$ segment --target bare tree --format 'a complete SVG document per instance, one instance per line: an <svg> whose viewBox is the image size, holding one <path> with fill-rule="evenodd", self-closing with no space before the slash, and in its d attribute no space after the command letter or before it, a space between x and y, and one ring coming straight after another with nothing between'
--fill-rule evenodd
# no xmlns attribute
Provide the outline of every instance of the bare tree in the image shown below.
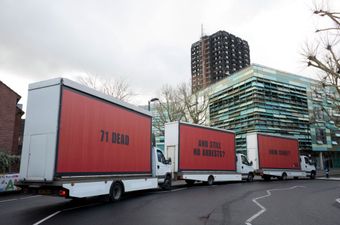
<svg viewBox="0 0 340 225"><path fill-rule="evenodd" d="M193 94L191 92L191 87L190 83L182 83L176 87L166 85L161 88L161 96L159 101L156 107L157 114L154 118L154 126L158 131L160 135L164 135L164 124L168 122L177 121L181 121L188 122L196 124L203 124L206 122L208 106L209 106L208 96L207 92L197 92Z"/></svg>
<svg viewBox="0 0 340 225"><path fill-rule="evenodd" d="M122 78L118 78L120 79L115 79L105 80L102 84L102 89L104 93L108 95L113 96L121 100L127 101L131 100L130 99L134 94L130 89L128 82L124 79Z"/></svg>
<svg viewBox="0 0 340 225"><path fill-rule="evenodd" d="M156 107L157 116L154 117L154 127L158 130L159 134L160 135L164 135L164 124L168 122L177 121L179 121L185 119L184 112L183 104L178 96L179 92L178 93L178 89L171 87L173 86L166 85L161 88L160 93L160 98L158 103Z"/></svg>
<svg viewBox="0 0 340 225"><path fill-rule="evenodd" d="M130 99L134 94L131 90L129 85L126 79L121 78L113 79L102 79L104 78L97 76L99 75L86 74L88 75L82 77L78 77L78 81L82 84L91 88L95 89L113 97L117 98L124 101L129 101Z"/></svg>
<svg viewBox="0 0 340 225"><path fill-rule="evenodd" d="M303 54L309 67L312 67L319 71L319 83L313 87L313 95L329 102L331 105L326 108L324 104L320 104L323 110L332 121L334 121L336 126L340 127L339 119L340 109L340 51L339 47L340 43L340 13L332 11L325 4L317 5L315 3L315 7L313 13L321 18L324 18L330 22L330 26L328 27L317 29L316 33L320 34L315 42L314 46L307 46Z"/></svg>
<svg viewBox="0 0 340 225"><path fill-rule="evenodd" d="M205 124L205 123L207 119L207 112L209 105L209 100L208 91L204 91L192 93L191 90L191 84L189 83L183 83L178 86L179 97L180 100L183 104L183 109L184 109L183 113L186 120L195 124L201 124L199 125Z"/></svg>
<svg viewBox="0 0 340 225"><path fill-rule="evenodd" d="M100 90L100 77L99 79L98 75L87 74L84 76L78 77L78 81L82 84L88 87L98 90Z"/></svg>

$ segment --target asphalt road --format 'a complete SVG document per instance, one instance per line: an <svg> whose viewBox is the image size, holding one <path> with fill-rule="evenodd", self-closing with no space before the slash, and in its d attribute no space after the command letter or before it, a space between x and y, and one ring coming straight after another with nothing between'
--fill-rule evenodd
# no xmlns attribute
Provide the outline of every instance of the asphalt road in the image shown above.
<svg viewBox="0 0 340 225"><path fill-rule="evenodd" d="M126 196L118 203L108 203L103 199L94 198L81 201L74 201L56 197L40 196L30 196L19 194L4 195L0 196L0 224L53 224L57 225L64 224L91 224L148 225L158 224L167 225L199 225L226 224L269 225L278 224L296 225L300 224L317 225L331 225L340 224L340 181L316 180L290 180L286 181L279 181L244 183L227 183L210 186L196 185L192 187L180 186L170 191L151 191L134 193Z"/></svg>

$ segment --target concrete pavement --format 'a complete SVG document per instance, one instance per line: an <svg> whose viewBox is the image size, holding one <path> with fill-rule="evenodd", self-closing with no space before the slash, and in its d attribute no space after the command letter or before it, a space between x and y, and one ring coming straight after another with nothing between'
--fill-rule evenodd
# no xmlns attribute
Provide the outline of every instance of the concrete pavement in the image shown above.
<svg viewBox="0 0 340 225"><path fill-rule="evenodd" d="M170 191L154 190L128 194L122 201L115 203L108 203L102 199L94 198L81 201L73 201L61 198L44 196L29 197L24 195L14 196L10 199L0 196L0 216L2 224L76 224L100 224L141 225L146 224L150 225L157 224L167 225L180 224L190 225L241 224L253 225L292 224L330 225L337 224L340 220L339 212L340 206L340 182L336 181L312 180L306 179L304 180L296 180L280 181L274 180L270 182L261 181L250 183L243 182L233 183L226 183L209 186L199 184L192 187L181 185Z"/></svg>
<svg viewBox="0 0 340 225"><path fill-rule="evenodd" d="M333 168L329 170L329 176L332 177L340 177L340 169L336 168L335 169ZM317 174L316 177L325 177L326 175L324 170L317 170Z"/></svg>

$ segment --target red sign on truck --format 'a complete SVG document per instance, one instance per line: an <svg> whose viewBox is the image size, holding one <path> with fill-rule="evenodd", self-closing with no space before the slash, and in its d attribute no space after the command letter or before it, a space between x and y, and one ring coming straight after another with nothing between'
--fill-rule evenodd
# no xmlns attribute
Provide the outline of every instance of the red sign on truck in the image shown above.
<svg viewBox="0 0 340 225"><path fill-rule="evenodd" d="M258 142L259 160L260 168L283 169L300 169L299 152L299 147L298 140L290 138L282 137L278 137L260 134L258 134Z"/></svg>
<svg viewBox="0 0 340 225"><path fill-rule="evenodd" d="M131 110L70 88L63 87L60 116L59 139L58 143L56 171L58 175L97 174L126 173L151 173L151 117Z"/></svg>
<svg viewBox="0 0 340 225"><path fill-rule="evenodd" d="M223 130L197 126L181 123L179 123L179 143L180 141L179 150L179 170L217 171L223 171L236 170L235 151L235 133L224 131Z"/></svg>

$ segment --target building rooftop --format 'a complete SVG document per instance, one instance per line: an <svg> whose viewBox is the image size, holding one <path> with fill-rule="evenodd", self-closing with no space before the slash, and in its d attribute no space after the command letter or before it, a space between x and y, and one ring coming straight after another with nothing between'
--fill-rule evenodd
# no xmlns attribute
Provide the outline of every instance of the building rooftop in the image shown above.
<svg viewBox="0 0 340 225"><path fill-rule="evenodd" d="M0 85L3 84L4 86L5 87L17 96L17 103L21 98L21 96L12 89L10 87L0 80Z"/></svg>
<svg viewBox="0 0 340 225"><path fill-rule="evenodd" d="M283 82L287 82L287 78L289 78L289 83L294 85L295 84L299 86L303 85L303 84L307 86L308 85L312 83L316 83L318 81L304 76L291 73L283 71L269 67L258 64L252 63L251 65L239 71L234 73L229 76L224 78L217 82L212 84L206 88L201 91L206 91L210 89L216 90L225 88L227 86L225 85L230 86L234 84L242 82L244 80L248 79L250 75L256 74L262 76L266 76L266 74L270 74L271 75L265 78L272 79L274 79L272 75L275 74L279 74L283 78L286 80ZM275 79L280 79L280 77L275 77Z"/></svg>

